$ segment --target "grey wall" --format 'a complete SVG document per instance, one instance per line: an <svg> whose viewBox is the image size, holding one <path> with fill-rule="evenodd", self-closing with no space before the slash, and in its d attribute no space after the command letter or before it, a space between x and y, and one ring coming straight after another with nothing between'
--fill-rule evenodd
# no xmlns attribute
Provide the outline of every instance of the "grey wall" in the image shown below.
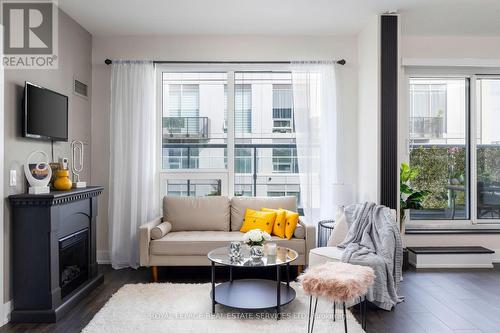
<svg viewBox="0 0 500 333"><path fill-rule="evenodd" d="M57 70L5 70L4 106L5 112L5 120L4 192L6 196L27 191L22 166L31 151L38 150L44 150L50 157L50 142L30 140L21 137L21 104L24 82L29 81L67 95L69 99L69 142L54 143L54 155L56 161L60 157L69 157L69 144L74 138L85 142L85 153L84 170L81 180L90 180L91 152L91 100L74 95L72 89L73 77L89 85L90 92L92 78L91 61L92 38L90 34L71 18L63 12L59 10L59 66ZM9 206L6 199L4 205L4 303L12 298L11 291L12 278L11 273L11 226ZM17 187L9 187L9 172L12 168L17 170Z"/></svg>

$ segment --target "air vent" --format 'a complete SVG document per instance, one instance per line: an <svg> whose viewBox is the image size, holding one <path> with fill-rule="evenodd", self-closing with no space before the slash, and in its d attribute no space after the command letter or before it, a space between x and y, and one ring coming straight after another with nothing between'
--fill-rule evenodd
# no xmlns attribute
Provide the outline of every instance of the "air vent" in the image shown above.
<svg viewBox="0 0 500 333"><path fill-rule="evenodd" d="M81 97L88 98L88 86L84 83L76 79L74 81L74 93L79 96Z"/></svg>

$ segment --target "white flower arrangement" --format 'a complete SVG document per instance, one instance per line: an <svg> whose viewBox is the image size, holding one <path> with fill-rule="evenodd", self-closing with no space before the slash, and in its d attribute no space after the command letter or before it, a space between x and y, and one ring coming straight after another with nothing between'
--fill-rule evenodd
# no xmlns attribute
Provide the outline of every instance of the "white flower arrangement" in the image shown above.
<svg viewBox="0 0 500 333"><path fill-rule="evenodd" d="M271 239L271 236L266 232L261 231L260 229L254 229L245 233L244 238L243 238L245 243L250 246L261 246L267 241Z"/></svg>

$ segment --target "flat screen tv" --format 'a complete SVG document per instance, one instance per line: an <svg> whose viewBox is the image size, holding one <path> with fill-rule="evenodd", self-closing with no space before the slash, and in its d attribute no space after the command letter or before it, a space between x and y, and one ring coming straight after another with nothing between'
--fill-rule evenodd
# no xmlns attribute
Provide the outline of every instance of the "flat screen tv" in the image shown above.
<svg viewBox="0 0 500 333"><path fill-rule="evenodd" d="M23 128L22 132L24 137L46 140L59 141L68 141L68 97L56 92L36 85L26 81L24 93Z"/></svg>

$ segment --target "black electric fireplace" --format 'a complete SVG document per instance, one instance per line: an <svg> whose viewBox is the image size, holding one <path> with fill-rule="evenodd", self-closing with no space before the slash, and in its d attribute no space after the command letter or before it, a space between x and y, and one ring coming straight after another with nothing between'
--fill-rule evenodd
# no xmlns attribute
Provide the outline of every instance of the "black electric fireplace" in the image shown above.
<svg viewBox="0 0 500 333"><path fill-rule="evenodd" d="M88 280L89 276L89 233L88 228L86 228L62 238L59 241L59 279L59 283L61 290L61 297L63 298Z"/></svg>
<svg viewBox="0 0 500 333"><path fill-rule="evenodd" d="M28 194L18 194L10 196L12 224L13 268L13 310L11 314L11 322L24 322L38 323L47 322L55 322L79 302L99 284L103 282L103 275L98 272L96 253L97 196L103 191L102 187L88 186L87 188L64 191L55 191L45 194L34 195Z"/></svg>

